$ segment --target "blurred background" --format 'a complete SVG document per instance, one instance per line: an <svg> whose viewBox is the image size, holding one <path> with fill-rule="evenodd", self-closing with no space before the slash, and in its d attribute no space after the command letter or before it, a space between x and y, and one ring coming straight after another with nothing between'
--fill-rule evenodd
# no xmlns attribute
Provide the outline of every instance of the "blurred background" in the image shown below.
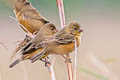
<svg viewBox="0 0 120 80"><path fill-rule="evenodd" d="M64 0L65 13L66 19L66 24L70 23L69 22L74 20L79 22L84 30L84 32L82 36L82 43L78 49L78 53L77 72L77 80L120 80L120 46L120 9L120 0ZM13 0L0 0L0 42L1 40L0 47L0 80L50 80L50 77L47 68L45 68L43 62L38 61L32 64L28 61L24 61L17 65L11 69L8 68L8 67L12 60L10 60L11 53L15 47L16 45L16 41L22 40L24 37L26 33L20 28L16 21L10 18L9 16L13 16L14 18L14 14L12 8L13 4ZM35 8L37 8L42 16L43 16L53 23L60 29L60 23L58 11L56 4L56 0L30 0ZM66 65L64 62L64 59L59 56L55 56L56 60L54 66L55 73L56 77L56 80L68 80L67 76L67 72ZM1 44L3 43L6 45L8 49L4 48ZM73 62L74 64L74 54L71 54Z"/></svg>

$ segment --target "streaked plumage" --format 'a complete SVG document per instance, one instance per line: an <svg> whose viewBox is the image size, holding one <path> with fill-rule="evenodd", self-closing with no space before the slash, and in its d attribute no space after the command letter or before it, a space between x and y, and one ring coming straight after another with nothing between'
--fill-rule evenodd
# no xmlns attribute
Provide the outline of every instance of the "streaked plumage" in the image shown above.
<svg viewBox="0 0 120 80"><path fill-rule="evenodd" d="M44 46L42 43L42 41L44 41L54 35L57 31L56 27L52 24L50 23L46 24L45 24L39 31L33 39L29 42L20 50L19 55L20 53L20 58L16 60L9 66L10 68L17 64L18 63L24 60L30 59L31 57L43 50Z"/></svg>
<svg viewBox="0 0 120 80"><path fill-rule="evenodd" d="M79 43L80 39L79 39L81 36L81 32L84 31L80 29L80 25L76 22L73 22L69 24L69 25L62 29L58 32L57 32L53 38L49 40L44 42L45 45L44 50L43 50L38 54L35 55L31 58L32 62L36 62L35 61L40 59L46 56L47 55L53 54L58 55L59 55L63 56L68 54L74 50L75 48L75 38L77 42L77 47L79 46L80 42Z"/></svg>

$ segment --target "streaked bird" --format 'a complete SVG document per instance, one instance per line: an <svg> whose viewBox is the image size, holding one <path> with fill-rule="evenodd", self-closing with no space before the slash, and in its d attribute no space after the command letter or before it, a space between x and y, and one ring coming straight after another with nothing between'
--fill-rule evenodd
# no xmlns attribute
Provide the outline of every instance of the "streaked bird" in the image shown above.
<svg viewBox="0 0 120 80"><path fill-rule="evenodd" d="M44 41L43 44L45 44L44 50L43 48L42 51L38 54L34 55L30 60L33 62L35 62L37 60L44 58L49 55L51 54L60 55L66 59L66 61L67 61L71 62L69 58L68 60L65 56L65 55L69 55L69 53L73 51L75 48L75 39L77 43L77 47L79 46L80 42L81 33L84 31L80 28L80 27L79 23L75 22L71 22L68 26L65 27L55 34L55 36L51 39L47 41Z"/></svg>
<svg viewBox="0 0 120 80"><path fill-rule="evenodd" d="M18 63L24 60L30 59L31 57L38 53L42 50L43 50L44 46L43 44L42 46L42 41L44 41L53 36L57 31L56 27L51 23L47 23L49 24L45 24L39 31L33 39L29 42L21 49L19 53L20 55L19 59L15 60L9 67L11 68L12 67Z"/></svg>
<svg viewBox="0 0 120 80"><path fill-rule="evenodd" d="M16 0L15 3L14 8L14 12L18 21L21 25L20 25L23 29L24 31L29 32L33 34L34 32L39 31L40 28L44 25L50 22L48 21L43 17L42 17L38 11L36 11L38 10L34 8L31 3L27 0Z"/></svg>
<svg viewBox="0 0 120 80"><path fill-rule="evenodd" d="M23 30L29 34L23 39L25 40L23 40L18 44L16 48L13 52L13 54L11 58L12 59L20 49L26 45L31 39L31 35L32 36L38 32L40 28L41 29L45 24L50 23L50 22L40 15L41 14L37 11L38 10L34 8L31 3L27 0L15 0L14 5L14 12L17 20Z"/></svg>

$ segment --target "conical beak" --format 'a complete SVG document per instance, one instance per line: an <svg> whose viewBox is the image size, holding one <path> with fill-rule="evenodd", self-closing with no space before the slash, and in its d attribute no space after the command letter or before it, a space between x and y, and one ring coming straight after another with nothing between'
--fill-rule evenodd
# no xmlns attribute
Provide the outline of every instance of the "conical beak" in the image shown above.
<svg viewBox="0 0 120 80"><path fill-rule="evenodd" d="M81 30L80 28L79 32L83 32L82 28Z"/></svg>
<svg viewBox="0 0 120 80"><path fill-rule="evenodd" d="M59 31L56 29L55 28L53 32L56 33Z"/></svg>

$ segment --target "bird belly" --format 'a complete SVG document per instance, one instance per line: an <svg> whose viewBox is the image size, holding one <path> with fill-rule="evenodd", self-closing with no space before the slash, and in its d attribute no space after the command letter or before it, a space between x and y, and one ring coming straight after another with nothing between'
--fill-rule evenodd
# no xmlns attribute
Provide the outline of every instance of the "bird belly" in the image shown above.
<svg viewBox="0 0 120 80"><path fill-rule="evenodd" d="M55 47L52 52L52 54L60 55L64 55L69 53L73 51L75 48L75 42L74 42L67 44L63 44ZM77 38L77 48L79 45L79 40Z"/></svg>

